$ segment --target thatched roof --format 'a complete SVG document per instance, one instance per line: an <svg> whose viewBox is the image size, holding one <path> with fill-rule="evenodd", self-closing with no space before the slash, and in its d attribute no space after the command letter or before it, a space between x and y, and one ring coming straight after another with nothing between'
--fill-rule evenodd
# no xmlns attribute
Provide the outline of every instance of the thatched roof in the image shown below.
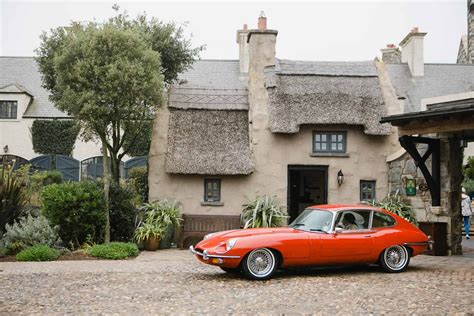
<svg viewBox="0 0 474 316"><path fill-rule="evenodd" d="M166 165L166 172L181 174L239 175L250 174L254 168L253 156L250 150L248 108L248 94L246 86L246 78L241 76L238 61L205 60L196 62L193 67L181 76L181 84L175 86L170 89L169 104L170 113Z"/></svg>
<svg viewBox="0 0 474 316"><path fill-rule="evenodd" d="M187 174L232 175L244 175L252 173L254 165L249 143L248 111L228 110L196 110L170 109L168 148L166 160L166 172L170 173Z"/></svg>
<svg viewBox="0 0 474 316"><path fill-rule="evenodd" d="M390 125L378 123L386 113L376 68L373 62L306 62L279 60L275 68L267 70L266 81L270 102L270 130L275 133L297 133L302 124L335 124L362 125L365 133L373 135L390 135Z"/></svg>

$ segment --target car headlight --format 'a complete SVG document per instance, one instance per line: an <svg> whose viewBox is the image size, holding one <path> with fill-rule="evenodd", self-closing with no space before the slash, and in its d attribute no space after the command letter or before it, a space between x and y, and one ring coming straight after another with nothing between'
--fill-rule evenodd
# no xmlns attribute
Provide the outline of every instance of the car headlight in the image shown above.
<svg viewBox="0 0 474 316"><path fill-rule="evenodd" d="M207 240L213 237L214 234L215 236L215 233L212 233L205 235L204 240Z"/></svg>
<svg viewBox="0 0 474 316"><path fill-rule="evenodd" d="M226 251L228 251L232 249L235 245L238 239L236 238L231 238L233 239L229 239L226 243Z"/></svg>

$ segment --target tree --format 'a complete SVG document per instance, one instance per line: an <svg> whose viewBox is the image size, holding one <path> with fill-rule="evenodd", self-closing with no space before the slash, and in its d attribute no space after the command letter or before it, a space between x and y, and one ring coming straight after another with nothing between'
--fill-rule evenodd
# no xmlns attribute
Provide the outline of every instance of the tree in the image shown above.
<svg viewBox="0 0 474 316"><path fill-rule="evenodd" d="M155 19L148 20L144 14L131 21L126 13L122 13L101 24L94 22L84 24L73 22L67 27L59 27L41 35L41 44L37 51L37 62L43 78L43 86L51 92L50 98L57 107L81 122L82 136L87 140L93 138L100 139L102 146L104 169L104 192L109 197L111 178L118 184L120 176L119 168L122 159L132 148L141 135L149 133L150 125L154 118L156 109L161 103L163 92L163 82L169 85L177 80L178 74L188 68L204 47L191 48L189 40L183 37L182 28L171 24L164 24ZM109 240L110 232L109 219L107 214L105 241ZM165 57L166 64L161 64L160 53Z"/></svg>
<svg viewBox="0 0 474 316"><path fill-rule="evenodd" d="M183 28L173 23L164 23L154 18L149 19L146 14L142 14L131 20L127 13L123 12L116 15L103 24L91 23L84 25L73 22L69 27L61 27L51 30L50 34L43 33L41 45L37 50L38 55L37 60L40 71L43 76L43 86L51 92L53 101L59 108L59 98L64 99L65 94L58 82L58 71L64 71L67 67L67 63L86 57L72 54L66 58L65 53L66 49L71 50L70 46L77 42L87 33L100 29L112 29L129 34L134 34L141 37L144 45L160 55L161 63L159 70L163 77L164 83L168 86L177 81L178 75L190 67L205 46L200 46L193 48L190 40L184 37ZM107 148L110 154L111 169L114 182L118 183L120 176L120 165L123 157L128 153L135 154L139 152L147 155L150 140L152 121L154 117L153 111L147 115L137 115L133 112L119 113L113 117L104 117L103 124L110 122L109 131L106 135L107 139ZM88 128L83 131L83 138L100 137L97 133L93 132L88 123L91 117L79 118L75 115L78 111L63 103L63 110L81 120ZM108 83L104 86L95 90L93 94L114 88L113 83ZM137 150L137 143L143 144L145 140L149 143L141 150ZM95 74L83 72L80 76L85 75L86 81ZM92 84L105 82L105 80L98 79L90 82ZM104 113L94 110L93 115L103 115ZM106 54L110 53L107 49L100 52ZM118 6L114 6L114 10L119 11ZM90 108L84 104L83 109ZM70 88L75 90L75 84ZM60 60L64 61L61 67ZM150 108L150 103L145 106ZM96 63L97 67L102 66Z"/></svg>

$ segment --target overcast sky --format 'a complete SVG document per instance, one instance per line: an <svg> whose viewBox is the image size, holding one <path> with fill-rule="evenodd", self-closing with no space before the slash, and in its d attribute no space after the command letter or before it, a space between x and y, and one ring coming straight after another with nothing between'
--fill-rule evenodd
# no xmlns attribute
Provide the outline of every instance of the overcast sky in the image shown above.
<svg viewBox="0 0 474 316"><path fill-rule="evenodd" d="M140 12L146 11L150 15L165 21L188 22L187 32L193 35L193 43L197 45L206 44L207 48L200 56L204 59L238 59L238 53L235 32L246 22L250 28L255 28L260 11L264 11L268 19L268 27L279 31L277 39L277 58L303 60L369 60L380 54L380 49L391 43L398 44L413 26L418 26L421 31L428 33L425 39L425 62L455 63L461 35L466 34L467 22L466 16L467 8L466 0L429 1L362 1L264 2L232 2L228 1L210 2L193 1L189 2L177 1L168 2L156 1L26 1L0 0L0 56L33 56L35 48L39 46L39 36L42 31L62 25L67 25L71 20L80 21L96 20L101 21L113 15L112 4L117 3L133 16Z"/></svg>

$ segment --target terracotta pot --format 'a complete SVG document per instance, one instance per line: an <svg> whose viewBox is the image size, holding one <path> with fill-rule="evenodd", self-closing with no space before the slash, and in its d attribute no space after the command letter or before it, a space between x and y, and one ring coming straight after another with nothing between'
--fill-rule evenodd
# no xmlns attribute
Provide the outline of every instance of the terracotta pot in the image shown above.
<svg viewBox="0 0 474 316"><path fill-rule="evenodd" d="M147 251L156 251L159 247L160 241L160 237L153 237L145 240L144 247Z"/></svg>

